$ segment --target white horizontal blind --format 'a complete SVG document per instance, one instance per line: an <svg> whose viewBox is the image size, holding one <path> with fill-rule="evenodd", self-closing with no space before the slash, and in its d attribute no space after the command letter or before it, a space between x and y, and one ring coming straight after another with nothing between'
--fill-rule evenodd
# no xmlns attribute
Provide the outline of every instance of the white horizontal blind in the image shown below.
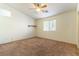
<svg viewBox="0 0 79 59"><path fill-rule="evenodd" d="M56 20L53 20L49 21L44 21L43 24L43 31L56 31Z"/></svg>

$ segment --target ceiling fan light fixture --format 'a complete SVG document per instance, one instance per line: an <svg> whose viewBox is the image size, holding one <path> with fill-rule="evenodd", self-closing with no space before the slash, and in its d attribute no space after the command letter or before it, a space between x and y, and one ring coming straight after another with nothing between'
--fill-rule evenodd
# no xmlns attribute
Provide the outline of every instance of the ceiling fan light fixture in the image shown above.
<svg viewBox="0 0 79 59"><path fill-rule="evenodd" d="M42 10L39 8L37 8L36 11L38 11L38 12Z"/></svg>
<svg viewBox="0 0 79 59"><path fill-rule="evenodd" d="M43 3L33 3L33 5L37 12L43 11L43 9L47 7L47 4Z"/></svg>

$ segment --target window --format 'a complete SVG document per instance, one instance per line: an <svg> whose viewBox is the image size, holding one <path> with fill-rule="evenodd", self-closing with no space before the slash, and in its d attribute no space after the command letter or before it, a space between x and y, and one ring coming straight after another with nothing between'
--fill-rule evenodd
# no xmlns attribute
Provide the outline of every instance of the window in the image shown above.
<svg viewBox="0 0 79 59"><path fill-rule="evenodd" d="M53 21L44 21L43 24L43 30L46 31L56 31L56 20L51 20Z"/></svg>
<svg viewBox="0 0 79 59"><path fill-rule="evenodd" d="M0 9L0 16L11 16L11 12L7 10L3 9Z"/></svg>

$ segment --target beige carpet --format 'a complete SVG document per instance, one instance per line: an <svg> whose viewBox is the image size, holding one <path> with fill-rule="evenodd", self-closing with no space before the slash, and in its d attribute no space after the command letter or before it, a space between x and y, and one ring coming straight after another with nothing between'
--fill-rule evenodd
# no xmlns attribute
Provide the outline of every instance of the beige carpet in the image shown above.
<svg viewBox="0 0 79 59"><path fill-rule="evenodd" d="M3 56L73 56L77 55L77 49L75 45L61 42L56 41L52 40L37 38L34 38L30 39L26 39L13 42L12 42L5 44L0 45L0 55Z"/></svg>

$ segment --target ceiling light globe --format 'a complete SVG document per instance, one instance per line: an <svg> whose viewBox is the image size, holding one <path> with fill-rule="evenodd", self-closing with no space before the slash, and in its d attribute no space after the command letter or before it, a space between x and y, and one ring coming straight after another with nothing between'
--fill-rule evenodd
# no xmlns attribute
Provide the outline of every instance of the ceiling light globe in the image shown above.
<svg viewBox="0 0 79 59"><path fill-rule="evenodd" d="M36 9L37 11L41 11L41 9L39 8Z"/></svg>

